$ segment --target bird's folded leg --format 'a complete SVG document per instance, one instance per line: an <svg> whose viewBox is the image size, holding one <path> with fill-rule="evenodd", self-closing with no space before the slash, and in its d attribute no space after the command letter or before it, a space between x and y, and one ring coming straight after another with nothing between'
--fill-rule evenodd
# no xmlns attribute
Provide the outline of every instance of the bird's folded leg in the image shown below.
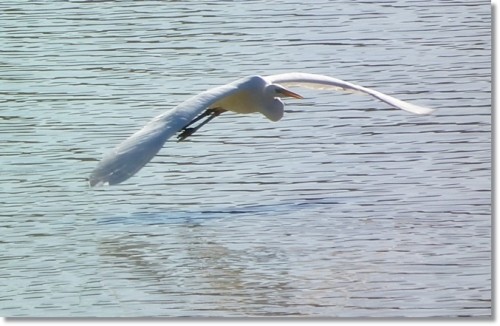
<svg viewBox="0 0 500 326"><path fill-rule="evenodd" d="M196 117L192 120L186 125L180 130L183 130L188 129L188 127L205 117L211 115L214 109L207 109L201 114Z"/></svg>
<svg viewBox="0 0 500 326"><path fill-rule="evenodd" d="M207 123L227 110L220 108L210 108L212 109L208 109L190 122L184 127L181 129L181 133L177 136L178 142L183 141L194 133L200 128ZM195 127L188 127L190 126L196 122L200 120L208 115L208 117L197 126Z"/></svg>

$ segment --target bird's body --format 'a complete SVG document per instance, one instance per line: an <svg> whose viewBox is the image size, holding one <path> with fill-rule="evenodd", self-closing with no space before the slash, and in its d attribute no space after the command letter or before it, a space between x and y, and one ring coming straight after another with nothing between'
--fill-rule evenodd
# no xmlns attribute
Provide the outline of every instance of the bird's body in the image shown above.
<svg viewBox="0 0 500 326"><path fill-rule="evenodd" d="M101 161L91 175L89 181L91 186L102 184L116 184L124 181L132 176L151 160L162 147L167 140L178 132L183 132L178 138L182 140L194 133L199 127L225 111L230 111L241 114L261 113L272 121L278 121L283 117L284 105L280 98L287 97L302 98L301 96L288 90L283 86L300 86L318 89L337 89L354 91L368 94L392 106L417 114L424 114L431 113L432 109L427 108L408 103L377 91L327 76L301 73L289 73L264 77L258 76L251 76L240 79L232 83L207 90L185 101L173 109L154 118L141 129L122 142L108 155ZM196 128L190 127L193 122L204 116L209 117Z"/></svg>
<svg viewBox="0 0 500 326"><path fill-rule="evenodd" d="M218 107L225 108L233 112L243 114L247 114L259 112L262 105L261 98L256 98L253 94L255 91L262 92L265 86L265 81L257 76L253 76L238 80L230 85L234 85L238 90L227 95L210 106L214 108Z"/></svg>

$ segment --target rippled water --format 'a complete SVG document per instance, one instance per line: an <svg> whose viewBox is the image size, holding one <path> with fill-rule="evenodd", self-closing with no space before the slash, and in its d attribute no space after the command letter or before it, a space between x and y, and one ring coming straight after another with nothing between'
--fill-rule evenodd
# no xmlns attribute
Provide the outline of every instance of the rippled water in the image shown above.
<svg viewBox="0 0 500 326"><path fill-rule="evenodd" d="M0 5L0 143L0 230L0 315L9 316L293 316L362 317L491 316L491 183L490 4L483 1L385 1L277 1L227 2L149 1L127 2L103 1L3 1ZM288 101L285 119L273 124L260 116L222 115L185 143L168 143L157 158L122 186L88 189L86 178L102 156L149 119L201 91L252 74L273 74L292 70L326 74L368 86L438 110L431 116L417 116L393 109L366 96L297 90L308 99Z"/></svg>

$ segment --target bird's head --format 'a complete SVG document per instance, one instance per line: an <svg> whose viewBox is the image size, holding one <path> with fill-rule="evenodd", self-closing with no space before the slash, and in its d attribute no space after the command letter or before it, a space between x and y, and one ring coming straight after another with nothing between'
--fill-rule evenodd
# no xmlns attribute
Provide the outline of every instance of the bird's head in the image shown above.
<svg viewBox="0 0 500 326"><path fill-rule="evenodd" d="M289 90L282 86L277 84L268 84L265 90L266 96L270 102L265 107L262 113L271 121L276 121L280 120L283 116L284 112L284 104L280 98L293 97L291 98L302 99L304 98L302 96Z"/></svg>

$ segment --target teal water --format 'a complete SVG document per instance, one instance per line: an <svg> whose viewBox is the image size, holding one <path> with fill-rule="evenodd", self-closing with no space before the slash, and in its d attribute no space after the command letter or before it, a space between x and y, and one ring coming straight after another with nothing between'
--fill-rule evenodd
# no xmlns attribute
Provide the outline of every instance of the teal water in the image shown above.
<svg viewBox="0 0 500 326"><path fill-rule="evenodd" d="M384 317L491 316L491 52L489 3L474 1L385 1L372 2L332 1L217 2L157 1L124 2L104 1L5 1L0 4L0 203L0 315L10 317L255 316ZM171 108L201 91L252 74L269 74L297 71L325 74L377 89L408 101L438 109L432 116L417 116L390 108L366 96L297 89L307 99L288 101L284 119L274 124L257 115L222 115L185 143L168 143L158 156L134 177L120 186L89 189L86 178L105 153L156 115Z"/></svg>

